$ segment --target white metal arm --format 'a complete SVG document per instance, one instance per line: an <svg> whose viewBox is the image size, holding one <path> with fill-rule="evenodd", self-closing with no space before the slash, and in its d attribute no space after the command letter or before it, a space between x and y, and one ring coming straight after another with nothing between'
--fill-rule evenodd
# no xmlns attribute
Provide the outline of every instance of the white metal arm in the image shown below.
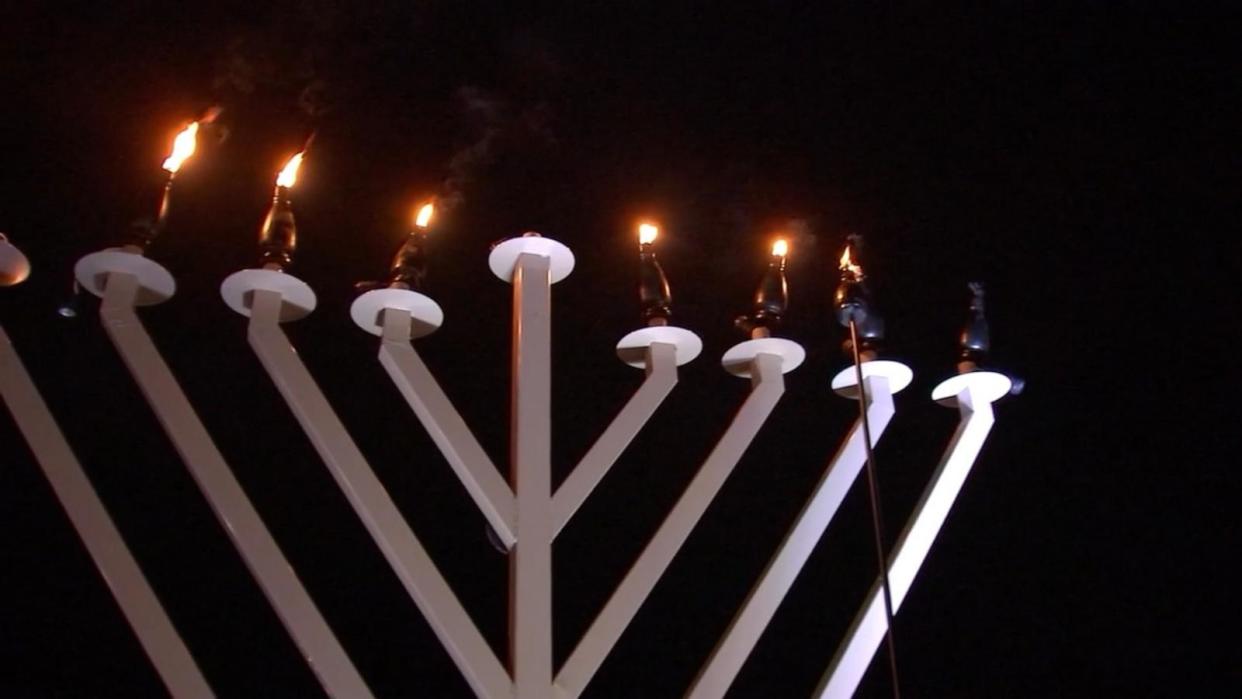
<svg viewBox="0 0 1242 699"><path fill-rule="evenodd" d="M864 432L860 418L855 423L787 535L735 617L686 696L696 699L723 697L832 520L850 488L865 464L866 456ZM878 442L895 412L889 379L883 376L867 376L868 415L874 441Z"/></svg>
<svg viewBox="0 0 1242 699"><path fill-rule="evenodd" d="M780 356L760 353L753 361L752 372L754 376L752 390L723 436L709 455L688 487L578 644L556 678L556 684L566 697L576 697L582 692L709 505L785 391Z"/></svg>
<svg viewBox="0 0 1242 699"><path fill-rule="evenodd" d="M658 408L678 381L675 345L656 342L647 347L646 379L557 490L552 500L554 536L559 532L604 477L621 454Z"/></svg>
<svg viewBox="0 0 1242 699"><path fill-rule="evenodd" d="M994 422L991 402L1000 395L988 395L967 384L955 397L961 413L961 421L942 459L891 555L889 566L889 580L894 613L900 607L946 518ZM887 623L880 584L878 580L870 590L864 603L814 694L821 698L847 699L853 695L887 630ZM963 376L982 380L989 371Z"/></svg>
<svg viewBox="0 0 1242 699"><path fill-rule="evenodd" d="M398 388L505 546L510 549L516 541L515 521L515 499L512 489L491 461L413 347L410 341L411 316L408 310L388 308L382 312L383 333L379 359Z"/></svg>
<svg viewBox="0 0 1242 699"><path fill-rule="evenodd" d="M328 693L337 697L370 697L372 695L230 470L178 383L143 327L133 308L139 287L136 276L126 273L111 273L108 278L100 313L106 330L181 457L273 607Z"/></svg>
<svg viewBox="0 0 1242 699"><path fill-rule="evenodd" d="M177 699L206 698L214 695L186 646L174 627L105 508L21 361L4 329L0 326L0 393L75 528L133 630L171 695Z"/></svg>
<svg viewBox="0 0 1242 699"><path fill-rule="evenodd" d="M252 347L329 470L461 672L478 696L497 699L511 695L510 678L404 519L279 326L282 298L280 292L262 288L254 290L248 336Z"/></svg>

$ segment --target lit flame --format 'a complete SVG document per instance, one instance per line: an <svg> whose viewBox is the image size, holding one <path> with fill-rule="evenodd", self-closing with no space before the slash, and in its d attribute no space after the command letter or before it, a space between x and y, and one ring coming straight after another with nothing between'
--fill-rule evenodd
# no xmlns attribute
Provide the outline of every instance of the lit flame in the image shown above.
<svg viewBox="0 0 1242 699"><path fill-rule="evenodd" d="M638 227L639 239L640 245L647 245L653 243L656 239L659 233L659 227L650 223L641 223Z"/></svg>
<svg viewBox="0 0 1242 699"><path fill-rule="evenodd" d="M304 156L304 152L300 152L291 157L279 174L276 181L278 187L290 188L296 183L298 171Z"/></svg>
<svg viewBox="0 0 1242 699"><path fill-rule="evenodd" d="M173 147L171 152L164 162L162 167L171 174L175 174L180 168L186 159L193 155L196 149L196 136L199 126L198 122L192 122L175 137Z"/></svg>
<svg viewBox="0 0 1242 699"><path fill-rule="evenodd" d="M434 204L430 202L423 205L418 211L415 218L415 225L419 228L427 228L434 214Z"/></svg>
<svg viewBox="0 0 1242 699"><path fill-rule="evenodd" d="M851 248L847 245L839 261L839 269L849 273L856 277L862 277L862 268L851 260Z"/></svg>
<svg viewBox="0 0 1242 699"><path fill-rule="evenodd" d="M787 241L783 238L779 238L773 243L771 251L773 256L783 258L787 256L789 247Z"/></svg>

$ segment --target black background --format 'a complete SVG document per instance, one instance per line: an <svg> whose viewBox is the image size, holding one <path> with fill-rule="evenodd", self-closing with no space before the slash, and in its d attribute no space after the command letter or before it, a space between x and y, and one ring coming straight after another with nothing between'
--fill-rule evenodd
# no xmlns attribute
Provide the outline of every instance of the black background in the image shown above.
<svg viewBox="0 0 1242 699"><path fill-rule="evenodd" d="M844 362L829 306L835 257L849 231L866 234L868 269L889 324L887 351L917 373L878 452L889 541L902 527L957 419L926 396L951 370L970 279L987 281L996 366L1027 378L1028 391L997 405L997 425L896 622L902 682L906 696L1236 696L1242 682L1231 562L1238 545L1230 328L1235 325L1236 225L1219 214L1236 209L1236 94L1235 29L1223 12L1092 3L969 11L932 3L870 7L770 4L736 12L711 3L591 11L458 3L380 3L361 9L330 2L8 7L0 17L0 226L33 260L29 282L0 294L3 322L169 613L220 696L316 696L321 690L240 561L99 327L92 298L76 321L58 317L77 257L115 242L130 219L156 206L163 157L175 131L209 104L222 104L229 138L201 148L178 177L169 230L149 252L178 278L177 296L141 314L228 461L368 682L379 696L469 696L469 690L343 498L247 346L243 321L219 300L219 281L255 261L254 237L278 166L316 130L294 197L302 238L294 272L319 292L319 310L286 331L490 643L504 657L507 562L485 541L482 518L374 359L378 343L347 320L353 282L381 275L414 203L438 192L460 201L437 225L430 289L448 320L418 347L495 462L506 468L509 289L485 269L489 243L532 229L572 246L578 266L554 291L554 482L560 482L642 377L613 358L615 340L638 325L633 224L643 215L663 222L660 255L675 293L675 321L703 336L706 351L556 544L555 653L561 663L718 437L747 386L721 371L716 358L741 337L729 326L757 283L773 231L791 232L791 312L782 333L809 350L776 411L584 696L673 697L684 691L800 507L854 414L827 386ZM158 696L164 691L12 422L0 418L2 687L6 696ZM818 680L873 574L864 491L856 487L732 689L735 697L805 696ZM860 694L886 696L888 683L875 662Z"/></svg>

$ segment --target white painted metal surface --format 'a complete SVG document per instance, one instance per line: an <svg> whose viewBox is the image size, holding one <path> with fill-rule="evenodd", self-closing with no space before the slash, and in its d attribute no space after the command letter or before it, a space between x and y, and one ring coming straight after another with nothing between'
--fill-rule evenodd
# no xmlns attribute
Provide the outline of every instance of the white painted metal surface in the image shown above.
<svg viewBox="0 0 1242 699"><path fill-rule="evenodd" d="M721 359L727 372L752 379L752 390L707 459L553 679L552 541L677 384L677 368L701 353L702 341L687 329L656 325L627 334L616 346L621 361L648 370L646 379L554 495L551 488L551 286L572 272L575 256L560 242L529 234L496 244L488 258L493 274L513 284L511 487L491 462L410 343L442 325L443 309L422 293L396 288L372 290L355 301L350 314L362 329L382 337L379 359L511 555L510 606L510 671L498 660L402 516L278 325L310 314L316 295L303 281L277 270L243 270L226 279L220 290L228 306L249 317L249 343L360 518L476 694L487 699L573 699L583 692L712 501L784 392L784 374L802 364L807 352L794 341L760 336L732 347ZM159 303L175 293L175 282L165 268L126 248L102 251L81 259L74 271L82 287L104 299L100 317L120 354L252 573L329 695L367 699L371 694L241 489L134 312L134 306ZM209 688L164 613L0 328L0 387L49 479L164 681L175 696L211 696ZM688 692L696 699L723 697L824 532L867 459L860 421L850 431L795 523ZM953 377L936 388L932 399L961 410L962 422L888 563L895 609L902 603L993 423L991 403L1009 391L1011 381L998 373L978 371ZM817 696L846 697L854 692L887 629L877 581L816 692ZM863 364L874 440L878 441L894 414L892 395L910 384L913 372L898 361L874 361ZM851 366L831 382L838 395L858 399L857 376Z"/></svg>
<svg viewBox="0 0 1242 699"><path fill-rule="evenodd" d="M860 418L853 426L774 556L770 561L687 693L687 697L702 699L723 697L828 527L866 461L866 450L863 426ZM869 400L868 413L874 442L878 442L895 412L892 396L894 392L885 374L864 375ZM852 399L858 400L856 389Z"/></svg>
<svg viewBox="0 0 1242 699"><path fill-rule="evenodd" d="M733 346L723 356L721 362L725 370L736 376L747 378L752 377L753 360L761 354L775 355L781 358L781 372L788 373L799 367L806 357L805 349L797 343L786 339L767 337L748 340Z"/></svg>
<svg viewBox="0 0 1242 699"><path fill-rule="evenodd" d="M556 683L563 695L571 698L579 696L671 562L773 409L784 391L783 362L781 355L760 353L752 361L750 372L754 374L751 392L726 431L653 537L586 632L557 676Z"/></svg>
<svg viewBox="0 0 1242 699"><path fill-rule="evenodd" d="M317 304L317 299L312 289L306 283L294 276L278 270L258 269L247 269L236 272L225 279L221 286L221 296L231 309L244 316L251 317L255 291L262 290L278 292L282 300L279 316L279 322L289 322L303 318L313 312Z"/></svg>
<svg viewBox="0 0 1242 699"><path fill-rule="evenodd" d="M100 314L108 334L205 497L290 634L327 692L334 697L371 697L369 690L240 486L135 313L134 304L140 289L138 277L126 271L109 273Z"/></svg>
<svg viewBox="0 0 1242 699"><path fill-rule="evenodd" d="M535 233L527 233L520 237L508 239L495 245L489 254L489 267L494 274L503 281L512 282L519 256L529 254L547 258L550 263L550 283L556 283L567 277L574 269L575 259L571 250L563 244Z"/></svg>
<svg viewBox="0 0 1242 699"><path fill-rule="evenodd" d="M864 379L875 376L884 377L887 381L889 392L894 395L909 386L913 378L913 372L910 367L900 362L889 360L875 360L862 363L861 368ZM831 386L836 394L856 401L859 397L856 367L851 365L837 373L832 379Z"/></svg>
<svg viewBox="0 0 1242 699"><path fill-rule="evenodd" d="M171 695L177 699L206 698L214 695L193 658L146 579L21 361L4 329L0 326L0 394L78 534L127 620Z"/></svg>
<svg viewBox="0 0 1242 699"><path fill-rule="evenodd" d="M512 472L517 501L518 541L511 552L510 645L515 699L548 699L552 691L552 559L550 405L550 301L552 260L546 256L524 252L518 256L513 274L513 359L511 425Z"/></svg>
<svg viewBox="0 0 1242 699"><path fill-rule="evenodd" d="M1008 394L1012 387L1012 381L1009 377L999 373L987 371L972 371L954 376L942 382L933 389L932 399L944 406L952 408L958 407L961 393L966 388L970 388L972 399L976 402L982 401L993 403Z"/></svg>
<svg viewBox="0 0 1242 699"><path fill-rule="evenodd" d="M889 577L894 612L900 607L946 518L994 422L992 402L998 383L993 372L974 372L957 376L941 384L932 395L943 395L945 384L958 389L954 401L962 414L959 426L906 528L901 535L890 558ZM814 693L817 698L847 699L853 695L887 630L881 588L878 580L870 590L844 641Z"/></svg>
<svg viewBox="0 0 1242 699"><path fill-rule="evenodd" d="M619 358L628 365L638 368L648 368L648 348L657 343L673 345L675 349L675 362L678 367L695 359L701 352L703 346L700 338L693 332L683 328L672 326L649 326L629 333L618 342L616 349Z"/></svg>
<svg viewBox="0 0 1242 699"><path fill-rule="evenodd" d="M132 305L137 306L155 305L164 302L174 295L176 288L175 280L167 269L142 255L118 249L110 249L86 255L77 262L74 269L75 277L81 288L101 298L105 295L109 275L115 273L128 273L136 278L137 288Z"/></svg>
<svg viewBox="0 0 1242 699"><path fill-rule="evenodd" d="M558 534L572 516L604 477L621 454L658 408L677 382L677 367L680 356L677 346L656 341L644 350L648 377L592 446L557 490L552 501L553 534Z"/></svg>
<svg viewBox="0 0 1242 699"><path fill-rule="evenodd" d="M507 549L512 547L516 540L516 503L513 491L482 448L410 342L412 317L408 311L398 308L389 308L383 312L384 334L379 354L380 362L488 521L493 530Z"/></svg>
<svg viewBox="0 0 1242 699"><path fill-rule="evenodd" d="M255 290L248 335L252 347L340 487L407 590L475 692L482 697L497 699L512 694L509 677L370 467L279 326L282 297L276 290Z"/></svg>
<svg viewBox="0 0 1242 699"><path fill-rule="evenodd" d="M403 310L411 320L406 339L424 337L436 331L444 323L444 314L439 304L429 297L421 293L407 289L395 288L369 290L357 298L351 306L350 313L354 322L365 331L378 336L384 335L384 310L389 309Z"/></svg>

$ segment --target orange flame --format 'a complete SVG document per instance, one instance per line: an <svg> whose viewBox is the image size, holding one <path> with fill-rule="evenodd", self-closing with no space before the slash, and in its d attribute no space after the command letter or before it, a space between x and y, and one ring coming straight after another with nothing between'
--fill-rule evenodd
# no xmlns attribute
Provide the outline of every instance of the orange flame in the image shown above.
<svg viewBox="0 0 1242 699"><path fill-rule="evenodd" d="M772 245L771 253L774 256L783 258L787 256L789 250L789 246L787 240L783 238L778 238Z"/></svg>
<svg viewBox="0 0 1242 699"><path fill-rule="evenodd" d="M304 156L304 152L300 152L291 157L279 174L276 181L277 187L291 188L296 182L299 168Z"/></svg>
<svg viewBox="0 0 1242 699"><path fill-rule="evenodd" d="M651 223L644 222L639 224L638 231L640 245L647 245L653 243L658 236L659 232L658 226Z"/></svg>
<svg viewBox="0 0 1242 699"><path fill-rule="evenodd" d="M862 277L862 268L853 262L851 256L851 248L847 245L839 261L839 269L850 273L856 277Z"/></svg>
<svg viewBox="0 0 1242 699"><path fill-rule="evenodd" d="M171 174L175 174L183 164L196 150L196 137L199 126L198 122L192 122L175 137L173 147L171 152L164 162L162 167Z"/></svg>
<svg viewBox="0 0 1242 699"><path fill-rule="evenodd" d="M424 229L428 227L434 213L434 203L429 202L420 207L415 218L415 226Z"/></svg>

